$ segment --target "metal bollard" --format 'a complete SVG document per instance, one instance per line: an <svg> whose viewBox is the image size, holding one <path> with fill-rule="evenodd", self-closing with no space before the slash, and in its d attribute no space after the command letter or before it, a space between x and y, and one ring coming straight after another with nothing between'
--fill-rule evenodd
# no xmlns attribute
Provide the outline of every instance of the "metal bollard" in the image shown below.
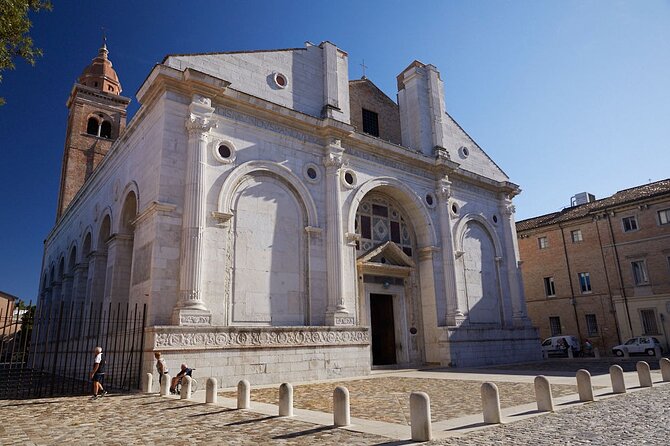
<svg viewBox="0 0 670 446"><path fill-rule="evenodd" d="M289 417L293 416L293 386L289 383L282 383L279 388L279 416L284 417Z"/></svg>
<svg viewBox="0 0 670 446"><path fill-rule="evenodd" d="M484 382L481 386L481 393L483 413L484 423L491 424L496 424L501 423L501 413L498 388L494 383Z"/></svg>
<svg viewBox="0 0 670 446"><path fill-rule="evenodd" d="M244 380L239 381L237 388L237 409L250 409L250 383L246 379L242 379Z"/></svg>
<svg viewBox="0 0 670 446"><path fill-rule="evenodd" d="M346 426L350 424L350 401L348 388L339 386L334 389L333 396L333 406L334 426Z"/></svg>
<svg viewBox="0 0 670 446"><path fill-rule="evenodd" d="M162 379L160 385L160 394L161 396L165 396L169 395L169 389L171 381L171 379L170 375L166 373L167 374L163 374Z"/></svg>
<svg viewBox="0 0 670 446"><path fill-rule="evenodd" d="M666 358L662 358L659 362L662 376L662 380L665 382L670 382L670 359Z"/></svg>
<svg viewBox="0 0 670 446"><path fill-rule="evenodd" d="M192 384L192 378L187 375L182 377L182 384L180 392L180 398L183 399L187 399L187 400L191 398Z"/></svg>
<svg viewBox="0 0 670 446"><path fill-rule="evenodd" d="M617 393L618 394L627 392L623 373L623 369L618 365L612 365L609 369L612 386L613 393Z"/></svg>
<svg viewBox="0 0 670 446"><path fill-rule="evenodd" d="M211 377L207 379L206 386L206 403L212 404L216 404L218 401L218 383L216 378Z"/></svg>
<svg viewBox="0 0 670 446"><path fill-rule="evenodd" d="M142 384L142 389L143 393L151 393L153 385L153 374L151 373L146 373Z"/></svg>
<svg viewBox="0 0 670 446"><path fill-rule="evenodd" d="M598 347L594 347L593 351L595 359L599 359L601 358L600 353Z"/></svg>
<svg viewBox="0 0 670 446"><path fill-rule="evenodd" d="M654 351L655 355L654 355L657 359L662 357L662 354L660 346L655 346Z"/></svg>
<svg viewBox="0 0 670 446"><path fill-rule="evenodd" d="M644 361L638 361L636 364L636 368L640 387L652 387L653 385L652 379L651 377L650 368L648 363Z"/></svg>
<svg viewBox="0 0 670 446"><path fill-rule="evenodd" d="M545 376L540 375L535 377L534 382L535 392L538 410L539 411L554 411L553 397L551 391L550 384L548 380Z"/></svg>
<svg viewBox="0 0 670 446"><path fill-rule="evenodd" d="M432 438L432 425L430 405L430 397L424 392L412 392L410 395L410 409L411 431L411 437L412 441L430 441Z"/></svg>
<svg viewBox="0 0 670 446"><path fill-rule="evenodd" d="M628 348L624 346L623 349L623 357L626 358L630 358L630 354Z"/></svg>
<svg viewBox="0 0 670 446"><path fill-rule="evenodd" d="M570 359L574 359L574 352L572 347L571 346L567 348L568 358Z"/></svg>
<svg viewBox="0 0 670 446"><path fill-rule="evenodd" d="M590 401L594 401L593 391L591 383L591 376L588 370L582 369L577 371L576 376L578 390L579 396L580 401L585 402Z"/></svg>

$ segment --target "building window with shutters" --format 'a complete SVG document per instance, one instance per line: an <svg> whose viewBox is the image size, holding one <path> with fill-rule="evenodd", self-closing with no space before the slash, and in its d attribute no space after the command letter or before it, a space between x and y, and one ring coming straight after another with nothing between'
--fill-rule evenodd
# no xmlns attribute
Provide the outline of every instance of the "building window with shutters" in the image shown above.
<svg viewBox="0 0 670 446"><path fill-rule="evenodd" d="M555 295L555 286L553 277L545 277L544 279L545 293L547 297L554 297Z"/></svg>
<svg viewBox="0 0 670 446"><path fill-rule="evenodd" d="M579 272L578 275L581 293L584 294L590 293L592 290L590 280L590 274L587 272Z"/></svg>
<svg viewBox="0 0 670 446"><path fill-rule="evenodd" d="M572 243L578 243L583 241L583 238L582 233L580 229L575 230L571 231L571 235Z"/></svg>
<svg viewBox="0 0 670 446"><path fill-rule="evenodd" d="M366 109L362 109L363 132L368 134L372 136L379 137L379 133L378 114L375 112Z"/></svg>
<svg viewBox="0 0 670 446"><path fill-rule="evenodd" d="M587 330L589 336L594 336L598 335L598 328L597 319L595 314L585 314Z"/></svg>
<svg viewBox="0 0 670 446"><path fill-rule="evenodd" d="M648 274L646 266L646 263L643 259L638 261L634 261L631 263L632 267L634 281L635 285L647 285L649 282Z"/></svg>
<svg viewBox="0 0 670 446"><path fill-rule="evenodd" d="M656 318L656 313L655 309L640 309L640 318L644 335L655 335L659 334Z"/></svg>
<svg viewBox="0 0 670 446"><path fill-rule="evenodd" d="M665 225L670 224L670 209L666 209L664 210L658 211L659 224L661 225Z"/></svg>
<svg viewBox="0 0 670 446"><path fill-rule="evenodd" d="M551 336L558 336L562 334L561 326L560 317L549 317L549 321L551 333Z"/></svg>
<svg viewBox="0 0 670 446"><path fill-rule="evenodd" d="M539 249L545 249L549 247L548 240L546 236L544 236L538 238L538 243Z"/></svg>
<svg viewBox="0 0 670 446"><path fill-rule="evenodd" d="M622 219L622 223L624 232L630 232L638 230L638 224L637 220L635 216L630 216L632 217L625 217Z"/></svg>

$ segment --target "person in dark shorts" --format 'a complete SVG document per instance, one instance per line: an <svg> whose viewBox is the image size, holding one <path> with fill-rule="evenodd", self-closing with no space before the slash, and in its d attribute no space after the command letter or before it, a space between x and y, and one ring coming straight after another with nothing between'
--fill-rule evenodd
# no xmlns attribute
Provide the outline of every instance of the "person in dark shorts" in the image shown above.
<svg viewBox="0 0 670 446"><path fill-rule="evenodd" d="M156 363L156 368L158 372L159 376L159 384L162 383L163 374L164 375L168 373L168 369L166 365L165 361L162 357L161 352L155 352L154 357L155 355Z"/></svg>
<svg viewBox="0 0 670 446"><path fill-rule="evenodd" d="M102 348L98 346L94 350L94 356L95 354L93 370L90 374L90 378L92 379L93 389L93 396L90 398L94 399L105 396L107 393L103 386L103 382L105 374L105 369L106 361L104 357L102 352Z"/></svg>

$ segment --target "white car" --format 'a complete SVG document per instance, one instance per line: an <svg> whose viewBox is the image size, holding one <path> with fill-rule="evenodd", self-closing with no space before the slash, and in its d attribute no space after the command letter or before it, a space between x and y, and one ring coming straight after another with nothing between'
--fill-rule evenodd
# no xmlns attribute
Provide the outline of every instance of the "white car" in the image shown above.
<svg viewBox="0 0 670 446"><path fill-rule="evenodd" d="M655 347L659 347L662 350L659 340L657 338L649 336L640 336L628 340L623 344L615 346L612 349L613 354L617 356L624 356L624 347L628 350L629 354L645 354L649 356L655 356Z"/></svg>
<svg viewBox="0 0 670 446"><path fill-rule="evenodd" d="M576 357L581 350L581 346L579 341L575 336L565 335L560 336L556 336L545 339L542 343L542 350L549 356L568 356L567 348L571 347Z"/></svg>

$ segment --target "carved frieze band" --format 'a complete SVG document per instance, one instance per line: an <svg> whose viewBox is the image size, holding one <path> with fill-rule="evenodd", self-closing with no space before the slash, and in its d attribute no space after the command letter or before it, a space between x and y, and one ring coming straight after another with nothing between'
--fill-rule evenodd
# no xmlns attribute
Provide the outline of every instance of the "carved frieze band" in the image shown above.
<svg viewBox="0 0 670 446"><path fill-rule="evenodd" d="M244 114L228 108L222 107L216 107L216 114L233 120L243 122L257 127L262 129L267 130L287 136L306 142L310 142L316 144L320 144L321 140L317 138L284 126L250 115Z"/></svg>
<svg viewBox="0 0 670 446"><path fill-rule="evenodd" d="M330 327L322 329L281 329L283 330L254 328L246 329L234 329L227 331L205 332L188 332L156 333L154 339L154 349L175 349L194 348L198 349L219 348L266 348L330 346L363 345L369 345L369 331L365 328L351 328L346 330L340 329L334 330Z"/></svg>

